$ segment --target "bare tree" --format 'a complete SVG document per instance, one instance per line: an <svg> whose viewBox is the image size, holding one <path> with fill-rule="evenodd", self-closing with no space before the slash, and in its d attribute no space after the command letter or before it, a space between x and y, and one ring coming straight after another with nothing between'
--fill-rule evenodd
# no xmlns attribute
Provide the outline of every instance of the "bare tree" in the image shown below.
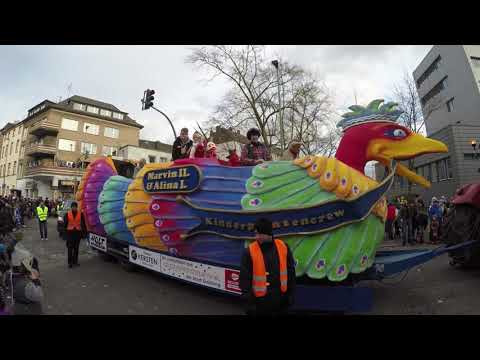
<svg viewBox="0 0 480 360"><path fill-rule="evenodd" d="M424 105L422 110L421 98L419 98L414 78L410 74L405 73L401 82L401 83L394 85L393 95L394 101L398 103L398 108L404 112L400 117L398 122L412 131L417 133L421 133L425 131L425 118L428 118L432 113L440 108L444 103L444 98L441 93L438 94L429 99ZM408 166L411 170L414 165L414 159L409 159ZM408 192L411 193L412 189L412 183L408 181Z"/></svg>
<svg viewBox="0 0 480 360"><path fill-rule="evenodd" d="M278 78L275 70L269 61L265 59L263 46L248 45L241 47L213 46L194 49L191 55L187 57L186 62L214 71L211 80L218 76L222 76L230 81L233 86L216 108L214 115L209 121L209 125L218 124L226 127L244 131L253 126L258 127L267 146L285 149L290 141L294 139L305 142L305 137L309 134L308 142L310 146L302 151L309 153L321 149L323 145L313 145L326 143L323 123L327 120L332 102L331 97L323 86L308 72L285 61L280 61L279 74ZM280 112L285 120L283 131L285 135L284 142L277 134L281 133L280 123L277 118ZM279 104L277 88L281 88L283 101Z"/></svg>

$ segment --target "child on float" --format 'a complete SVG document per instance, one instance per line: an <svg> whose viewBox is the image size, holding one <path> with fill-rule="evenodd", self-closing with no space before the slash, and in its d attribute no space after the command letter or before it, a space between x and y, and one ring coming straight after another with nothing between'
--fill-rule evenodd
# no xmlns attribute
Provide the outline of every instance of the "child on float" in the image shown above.
<svg viewBox="0 0 480 360"><path fill-rule="evenodd" d="M193 144L192 148L190 152L190 158L204 158L205 156L205 147L204 140L202 136L199 132L195 132L193 135Z"/></svg>

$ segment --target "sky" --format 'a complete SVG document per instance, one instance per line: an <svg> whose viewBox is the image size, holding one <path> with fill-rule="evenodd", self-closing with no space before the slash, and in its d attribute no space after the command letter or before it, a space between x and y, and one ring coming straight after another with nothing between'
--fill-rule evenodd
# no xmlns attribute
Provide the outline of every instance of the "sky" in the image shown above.
<svg viewBox="0 0 480 360"><path fill-rule="evenodd" d="M208 74L195 68L184 61L195 46L170 45L144 46L98 46L59 46L0 46L0 126L13 121L24 119L28 110L45 99L57 102L75 94L113 104L144 126L139 138L172 143L173 136L168 122L154 110L142 111L140 100L146 88L156 89L154 105L165 112L173 121L177 130L185 126L193 129L196 121L203 123L209 119L214 107L229 88L229 83L219 77L208 83ZM354 103L356 94L358 104L365 104L376 98L388 98L392 92L393 85L401 80L405 72L411 73L430 49L431 45L350 45L294 46L272 45L266 47L266 54L273 59L279 57L315 72L333 92L336 108L341 112Z"/></svg>

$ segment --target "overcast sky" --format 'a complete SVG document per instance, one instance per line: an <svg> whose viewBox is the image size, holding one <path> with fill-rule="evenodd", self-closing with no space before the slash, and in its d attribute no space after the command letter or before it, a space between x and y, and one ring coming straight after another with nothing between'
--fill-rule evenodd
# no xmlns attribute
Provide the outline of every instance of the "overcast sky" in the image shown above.
<svg viewBox="0 0 480 360"><path fill-rule="evenodd" d="M184 126L193 127L196 121L202 122L208 120L213 108L225 92L229 85L220 78L208 83L204 81L206 74L198 71L185 62L185 57L191 52L192 46L0 46L0 125L25 118L28 109L46 99L56 102L67 97L69 84L73 84L70 95L75 94L111 103L145 126L141 133L141 138L171 142L173 138L169 124L154 110L142 111L140 100L146 87L156 89L155 105L168 114L174 122L177 129ZM273 58L279 55L290 62L297 64L318 73L334 93L337 108L341 111L355 102L354 97L356 92L359 105L376 98L389 98L393 84L401 79L405 71L411 73L427 53L431 46L354 45L328 46L275 46L267 46L266 53Z"/></svg>

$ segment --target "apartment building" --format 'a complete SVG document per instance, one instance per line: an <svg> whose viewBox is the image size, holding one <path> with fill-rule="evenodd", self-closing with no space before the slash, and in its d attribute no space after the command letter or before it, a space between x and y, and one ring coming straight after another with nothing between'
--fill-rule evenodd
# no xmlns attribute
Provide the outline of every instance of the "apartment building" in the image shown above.
<svg viewBox="0 0 480 360"><path fill-rule="evenodd" d="M10 123L9 121L0 131L0 136L2 140L2 144L0 148L0 168L1 184L0 191L1 195L8 195L13 191L17 189L17 178L20 167L20 160L23 156L24 149L23 145L24 131L23 124L19 122Z"/></svg>
<svg viewBox="0 0 480 360"><path fill-rule="evenodd" d="M5 171L4 182L4 191L19 190L25 197L72 198L87 165L92 161L102 156L116 155L120 147L127 145L138 146L139 132L143 127L114 105L75 95L58 103L46 100L30 109L26 118L16 124L8 124L1 130L2 138L2 156L0 160L0 175Z"/></svg>
<svg viewBox="0 0 480 360"><path fill-rule="evenodd" d="M472 141L480 142L480 45L437 45L432 48L413 73L422 107L428 137L442 141L449 147L449 154L431 154L418 157L414 163L415 171L433 183L431 189L425 189L415 186L412 191L428 199L434 196L452 196L458 188L468 183L480 181L480 158L477 153L478 149L472 147ZM397 178L391 192L392 196L407 192L407 182L402 178ZM382 178L384 172L382 167L376 166L377 178Z"/></svg>

